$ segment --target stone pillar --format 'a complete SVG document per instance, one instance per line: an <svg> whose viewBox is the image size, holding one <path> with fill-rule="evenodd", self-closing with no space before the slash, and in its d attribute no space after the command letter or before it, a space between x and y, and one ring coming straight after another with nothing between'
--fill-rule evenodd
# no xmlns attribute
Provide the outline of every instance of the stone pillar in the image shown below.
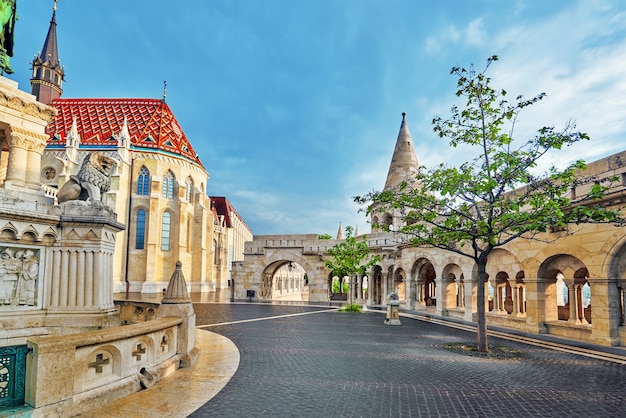
<svg viewBox="0 0 626 418"><path fill-rule="evenodd" d="M464 305L464 320L469 321L474 321L474 315L473 315L476 310L477 281L476 277L469 280L465 279L464 289L464 293L463 297L465 298ZM466 275L465 277L471 277Z"/></svg>
<svg viewBox="0 0 626 418"><path fill-rule="evenodd" d="M520 316L519 301L519 287L518 285L514 283L512 287L512 291L513 307L512 315L516 317Z"/></svg>
<svg viewBox="0 0 626 418"><path fill-rule="evenodd" d="M77 201L66 202L55 208L59 213L61 235L55 245L49 249L48 254L50 259L47 277L49 282L45 287L44 306L53 315L49 315L50 321L47 325L71 328L76 331L86 327L97 327L104 328L118 325L116 309L113 302L113 257L116 233L125 228L115 220L116 216L109 207L92 205ZM74 315L78 312L82 313L80 322L65 320L65 315Z"/></svg>
<svg viewBox="0 0 626 418"><path fill-rule="evenodd" d="M388 273L381 273L381 278L383 286L382 285L383 289L382 288L383 293L381 298L382 304L386 304L388 300L389 289L388 288Z"/></svg>
<svg viewBox="0 0 626 418"><path fill-rule="evenodd" d="M622 313L620 305L620 290L617 285L617 279L599 278L588 278L587 280L591 289L591 306L592 308L591 313L592 339L600 344L613 346L619 344L619 332Z"/></svg>
<svg viewBox="0 0 626 418"><path fill-rule="evenodd" d="M4 186L7 188L21 188L25 186L26 180L26 173L28 158L28 142L25 135L16 131L11 131L7 136L9 147L9 158Z"/></svg>
<svg viewBox="0 0 626 418"><path fill-rule="evenodd" d="M45 136L37 135L36 136L31 134L29 137L29 146L27 156L27 167L25 181L26 187L37 190L41 188L41 160L42 154L47 142Z"/></svg>
<svg viewBox="0 0 626 418"><path fill-rule="evenodd" d="M407 275L404 279L404 307L408 309L411 309L411 300L414 299L413 294L411 287L411 280L410 275Z"/></svg>
<svg viewBox="0 0 626 418"><path fill-rule="evenodd" d="M546 333L547 331L545 326L546 316L546 293L545 288L546 284L543 278L524 278L524 281L527 295L526 299L527 303L526 321L529 331L539 333Z"/></svg>

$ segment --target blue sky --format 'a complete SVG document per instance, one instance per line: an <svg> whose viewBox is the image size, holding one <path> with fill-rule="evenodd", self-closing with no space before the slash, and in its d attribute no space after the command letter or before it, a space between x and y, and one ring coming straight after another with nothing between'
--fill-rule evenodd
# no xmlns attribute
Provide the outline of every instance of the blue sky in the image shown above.
<svg viewBox="0 0 626 418"><path fill-rule="evenodd" d="M547 92L547 98L523 115L518 132L525 138L543 125L564 126L570 118L593 139L545 159L558 165L581 157L591 161L626 149L626 4L622 1L470 0L186 0L178 2L159 0L59 0L57 13L59 53L66 72L63 97L162 97L163 80L167 80L167 101L210 174L208 194L228 197L255 234L336 233L339 224L357 226L362 233L370 228L351 197L383 187L401 120L401 112L405 112L420 163L432 167L442 162L457 163L469 157L434 135L431 122L434 116L446 117L455 101L456 80L449 74L451 66L483 66L488 56L499 55L500 59L489 71L495 85L505 88L512 97ZM52 11L52 0L18 0L15 54L11 61L20 88L29 92L30 62L42 46Z"/></svg>

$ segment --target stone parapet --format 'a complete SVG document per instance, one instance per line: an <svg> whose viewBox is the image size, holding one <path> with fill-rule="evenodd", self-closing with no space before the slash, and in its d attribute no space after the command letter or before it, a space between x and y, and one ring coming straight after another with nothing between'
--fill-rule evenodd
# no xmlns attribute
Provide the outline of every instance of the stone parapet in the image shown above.
<svg viewBox="0 0 626 418"><path fill-rule="evenodd" d="M128 395L140 389L142 380L149 376L149 380L154 382L178 368L179 358L177 354L178 338L178 327L182 322L182 318L166 317L150 321L121 327L62 336L46 337L33 337L28 341L26 403L35 409L31 416L73 416Z"/></svg>

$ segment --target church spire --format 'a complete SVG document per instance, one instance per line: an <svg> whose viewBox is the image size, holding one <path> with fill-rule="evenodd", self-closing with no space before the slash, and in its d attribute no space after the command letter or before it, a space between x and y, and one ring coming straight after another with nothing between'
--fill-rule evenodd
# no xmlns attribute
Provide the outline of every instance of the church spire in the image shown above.
<svg viewBox="0 0 626 418"><path fill-rule="evenodd" d="M56 28L56 18L57 0L54 0L52 17L50 23L49 29L41 52L33 58L32 66L33 72L31 80L32 94L36 96L37 100L48 105L54 100L60 97L62 93L62 84L64 77L64 70L61 66L58 54Z"/></svg>
<svg viewBox="0 0 626 418"><path fill-rule="evenodd" d="M406 113L402 112L402 121L391 162L384 188L386 190L397 188L404 181L412 179L419 171L419 166L412 140L406 121Z"/></svg>

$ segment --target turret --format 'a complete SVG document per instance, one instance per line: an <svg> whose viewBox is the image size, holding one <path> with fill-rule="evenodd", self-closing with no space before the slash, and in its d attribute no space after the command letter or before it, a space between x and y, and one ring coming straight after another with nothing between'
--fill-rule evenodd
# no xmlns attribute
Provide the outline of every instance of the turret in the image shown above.
<svg viewBox="0 0 626 418"><path fill-rule="evenodd" d="M33 71L31 80L32 94L35 95L38 101L47 104L60 97L62 93L62 83L64 79L64 70L61 66L58 56L56 29L56 6L57 0L54 0L53 13L48 32L41 52L34 57L32 64Z"/></svg>
<svg viewBox="0 0 626 418"><path fill-rule="evenodd" d="M384 190L393 190L399 188L404 181L410 182L419 172L419 165L406 119L406 113L402 112L402 120L393 155L391 161L384 188ZM374 225L389 225L391 230L398 230L401 226L402 218L400 214L392 210L382 213L380 211L374 210L371 215L372 231L375 232L379 230Z"/></svg>

